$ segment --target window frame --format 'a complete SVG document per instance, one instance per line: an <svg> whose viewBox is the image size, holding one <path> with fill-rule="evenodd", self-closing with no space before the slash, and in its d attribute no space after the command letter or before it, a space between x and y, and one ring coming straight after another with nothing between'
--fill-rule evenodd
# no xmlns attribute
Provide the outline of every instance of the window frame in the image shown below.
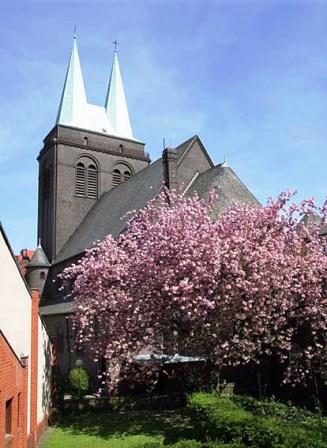
<svg viewBox="0 0 327 448"><path fill-rule="evenodd" d="M5 405L5 434L6 438L7 438L13 435L13 403L14 399L13 397L8 400L6 400Z"/></svg>
<svg viewBox="0 0 327 448"><path fill-rule="evenodd" d="M82 156L76 161L75 168L75 196L82 198L94 199L98 199L99 195L99 174L98 165L96 161L92 158L88 156Z"/></svg>

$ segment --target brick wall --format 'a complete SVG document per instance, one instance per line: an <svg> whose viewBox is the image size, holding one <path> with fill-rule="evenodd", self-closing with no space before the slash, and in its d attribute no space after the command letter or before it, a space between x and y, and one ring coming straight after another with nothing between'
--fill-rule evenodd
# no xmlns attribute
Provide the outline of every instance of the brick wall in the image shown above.
<svg viewBox="0 0 327 448"><path fill-rule="evenodd" d="M38 313L39 301L39 295L38 290L32 290L31 317L31 342L30 359L26 358L18 359L4 335L0 332L0 440L0 448L35 448L38 439L46 427L46 422L47 415L40 421L38 421L38 369L39 317ZM8 414L10 414L10 431L8 432L7 424ZM28 387L30 396L30 411L28 414ZM27 434L27 422L29 414L29 434ZM28 372L30 368L30 384L28 385ZM6 410L10 407L10 411Z"/></svg>
<svg viewBox="0 0 327 448"><path fill-rule="evenodd" d="M0 366L0 447L9 448L25 448L26 444L27 420L27 399L28 377L28 359L19 360L14 353L4 336L0 331L0 357L1 361ZM6 434L6 408L9 402L11 402L11 428L10 435Z"/></svg>

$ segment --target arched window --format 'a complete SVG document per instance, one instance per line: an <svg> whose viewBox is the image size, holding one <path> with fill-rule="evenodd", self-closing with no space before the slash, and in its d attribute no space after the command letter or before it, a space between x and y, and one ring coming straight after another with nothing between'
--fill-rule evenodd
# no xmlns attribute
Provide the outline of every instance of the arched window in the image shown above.
<svg viewBox="0 0 327 448"><path fill-rule="evenodd" d="M93 165L89 165L87 173L87 196L90 198L97 198L97 189L98 191L97 184L97 171L95 166Z"/></svg>
<svg viewBox="0 0 327 448"><path fill-rule="evenodd" d="M118 162L115 166L113 170L113 185L114 187L127 180L131 178L133 174L132 170L128 165L123 162Z"/></svg>
<svg viewBox="0 0 327 448"><path fill-rule="evenodd" d="M40 278L41 280L45 280L45 272L42 271L40 274Z"/></svg>
<svg viewBox="0 0 327 448"><path fill-rule="evenodd" d="M86 190L86 170L85 166L82 162L78 162L76 168L75 189L75 191L76 195L81 196L85 196Z"/></svg>
<svg viewBox="0 0 327 448"><path fill-rule="evenodd" d="M126 170L125 172L124 170L124 181L128 180L131 176L131 172Z"/></svg>
<svg viewBox="0 0 327 448"><path fill-rule="evenodd" d="M116 186L120 184L121 182L121 178L122 178L120 170L116 168L116 169L113 170L113 186Z"/></svg>
<svg viewBox="0 0 327 448"><path fill-rule="evenodd" d="M93 160L87 157L82 157L78 162L76 166L75 191L75 193L77 196L90 198L95 200L98 196L98 171L96 166Z"/></svg>

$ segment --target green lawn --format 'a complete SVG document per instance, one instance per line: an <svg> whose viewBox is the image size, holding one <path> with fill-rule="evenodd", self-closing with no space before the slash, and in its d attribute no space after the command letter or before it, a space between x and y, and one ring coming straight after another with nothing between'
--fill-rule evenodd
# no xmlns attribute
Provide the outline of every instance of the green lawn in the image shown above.
<svg viewBox="0 0 327 448"><path fill-rule="evenodd" d="M187 408L176 411L145 411L111 412L83 415L73 415L62 417L48 439L41 448L145 448L166 447L177 448L246 448L327 448L327 418L304 409L270 399L259 401L251 397L236 396L231 399L225 396L203 393L196 393L189 397ZM178 445L172 445L179 441Z"/></svg>
<svg viewBox="0 0 327 448"><path fill-rule="evenodd" d="M45 444L44 448L135 448L143 448L146 443L157 441L162 441L164 444L173 443L183 438L194 438L194 431L186 411L167 411L155 412L148 412L108 413L66 417L55 429Z"/></svg>

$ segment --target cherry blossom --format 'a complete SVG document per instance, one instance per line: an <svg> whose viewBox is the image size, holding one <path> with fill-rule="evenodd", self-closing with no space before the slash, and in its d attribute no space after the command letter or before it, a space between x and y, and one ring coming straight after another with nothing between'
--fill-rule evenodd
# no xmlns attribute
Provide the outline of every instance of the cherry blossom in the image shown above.
<svg viewBox="0 0 327 448"><path fill-rule="evenodd" d="M140 212L132 216L124 233L116 240L110 235L87 252L79 262L66 269L62 275L63 282L72 282L72 294L74 301L73 325L75 329L77 344L91 347L95 359L104 358L108 361L108 382L113 389L123 377L127 378L135 361L135 355L142 353L161 354L184 354L204 357L218 369L228 365L237 366L259 361L265 356L276 356L285 367L285 381L306 383L317 372L326 366L327 313L326 276L327 271L326 240L319 235L320 224L313 222L304 227L300 220L306 214L319 213L324 224L327 216L327 205L319 209L311 199L298 204L291 204L294 194L282 193L277 200L269 200L266 206L240 205L234 204L220 212L218 218L213 219L216 202L220 196L213 192L207 202L197 196L185 197L179 192L164 190ZM153 367L148 364L147 374L149 378L155 369L154 362ZM296 344L297 348L296 357L289 356Z"/></svg>

